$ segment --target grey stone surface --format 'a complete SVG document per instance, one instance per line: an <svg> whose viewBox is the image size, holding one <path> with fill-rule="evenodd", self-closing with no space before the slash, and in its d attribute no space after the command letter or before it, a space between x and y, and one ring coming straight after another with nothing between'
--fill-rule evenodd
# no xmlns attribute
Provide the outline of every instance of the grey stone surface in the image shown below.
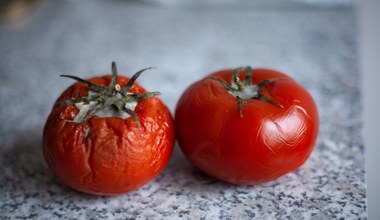
<svg viewBox="0 0 380 220"><path fill-rule="evenodd" d="M203 9L180 7L176 8L136 1L42 1L28 16L20 20L0 23L0 122L0 219L7 219L234 219L360 219L366 219L366 193L363 148L361 133L361 102L356 47L355 16L351 4L328 6L302 5L288 6L283 10L279 7L247 7L231 10L222 7L215 11L211 6ZM173 111L180 94L189 84L211 72L222 68L249 65L256 67L269 67L288 73L306 87L316 100L319 110L321 124L317 144L309 160L298 170L269 183L253 186L234 186L211 179L193 168L184 158L177 146L169 164L159 176L138 190L124 195L108 197L87 195L71 190L54 177L43 160L41 150L42 129L53 103L58 96L72 81L60 78L58 74L75 74L84 78L109 72L112 60L118 61L119 72L129 75L146 66L158 67L142 76L139 81L144 87L162 92L162 98Z"/></svg>

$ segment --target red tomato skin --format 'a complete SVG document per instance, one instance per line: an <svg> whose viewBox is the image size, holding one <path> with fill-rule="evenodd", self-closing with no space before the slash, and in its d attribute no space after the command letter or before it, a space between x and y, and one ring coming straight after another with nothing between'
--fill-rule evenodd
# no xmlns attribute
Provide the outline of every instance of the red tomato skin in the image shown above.
<svg viewBox="0 0 380 220"><path fill-rule="evenodd" d="M257 184L267 182L275 179L298 168L307 160L313 149L317 138L319 122L317 107L310 94L297 82L283 73L267 69L253 69L252 82L257 84L266 79L282 78L260 89L261 93L282 104L284 108L256 99L244 100L242 109L243 117L240 117L236 98L232 95L217 81L208 78L212 76L219 78L229 83L232 79L232 69L217 72L191 85L182 95L177 104L175 114L176 135L181 149L190 162L207 174L221 180L236 184ZM242 71L239 79L244 79L246 73Z"/></svg>
<svg viewBox="0 0 380 220"><path fill-rule="evenodd" d="M166 165L172 153L174 142L174 122L168 109L161 100L155 97L151 97L138 102L135 111L141 123L140 128L131 117L124 119L115 117L101 118L94 116L82 123L70 122L64 119L73 119L79 110L73 105L63 105L59 103L71 97L77 98L87 96L89 89L86 85L77 82L71 86L59 97L50 114L44 127L43 140L43 155L48 165L56 176L62 181L71 187L82 192L98 195L114 195L133 191L153 179ZM111 76L106 76L92 78L88 80L104 87L110 83ZM136 82L130 91L134 93L143 93L147 91ZM118 76L119 86L124 86L130 79L126 77Z"/></svg>

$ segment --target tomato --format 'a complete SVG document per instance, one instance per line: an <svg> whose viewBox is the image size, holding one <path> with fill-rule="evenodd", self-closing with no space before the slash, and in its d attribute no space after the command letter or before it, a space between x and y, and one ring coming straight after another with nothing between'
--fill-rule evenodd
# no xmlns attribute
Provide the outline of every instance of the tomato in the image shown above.
<svg viewBox="0 0 380 220"><path fill-rule="evenodd" d="M175 123L177 138L182 151L191 163L207 174L218 179L235 184L257 184L273 180L300 167L307 159L313 150L317 136L319 123L317 108L310 94L295 80L283 73L268 69L254 69L248 68L227 69L216 72L193 84L183 93L177 104L175 112Z"/></svg>
<svg viewBox="0 0 380 220"><path fill-rule="evenodd" d="M76 190L90 194L109 195L125 193L136 189L153 179L166 165L171 155L174 144L174 123L171 115L165 104L156 97L157 92L148 92L134 80L146 69L137 72L131 79L123 76L117 76L116 64L113 63L112 74L84 80L74 76L62 75L80 81L67 88L55 103L45 125L43 135L43 151L44 157L51 170L60 180Z"/></svg>

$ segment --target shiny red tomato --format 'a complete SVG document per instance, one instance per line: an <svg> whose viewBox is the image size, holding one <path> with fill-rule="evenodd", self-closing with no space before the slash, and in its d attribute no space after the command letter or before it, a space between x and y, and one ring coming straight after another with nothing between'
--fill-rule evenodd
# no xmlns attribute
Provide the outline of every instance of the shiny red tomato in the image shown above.
<svg viewBox="0 0 380 220"><path fill-rule="evenodd" d="M135 74L131 79L123 76L117 76L116 66L113 62L113 74L92 78L87 81L73 76L65 76L79 81L65 90L55 103L44 127L43 140L43 152L45 160L55 175L62 181L76 190L92 194L108 195L124 193L134 190L151 180L165 167L172 153L174 142L174 125L171 114L163 102L156 97L157 92L148 92L134 81L145 69Z"/></svg>
<svg viewBox="0 0 380 220"><path fill-rule="evenodd" d="M248 67L234 70L229 69L216 72L193 84L183 93L176 107L175 116L176 133L181 149L186 156L195 166L209 175L224 181L237 184L254 184L266 182L277 178L300 167L307 159L312 151L317 137L319 122L316 104L306 89L289 76L273 70L265 69L252 69Z"/></svg>

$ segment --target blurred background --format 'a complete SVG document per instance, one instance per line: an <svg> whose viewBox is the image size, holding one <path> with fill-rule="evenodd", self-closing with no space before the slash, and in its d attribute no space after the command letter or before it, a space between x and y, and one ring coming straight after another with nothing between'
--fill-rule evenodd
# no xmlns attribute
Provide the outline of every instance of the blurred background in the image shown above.
<svg viewBox="0 0 380 220"><path fill-rule="evenodd" d="M179 95L190 83L219 68L247 65L271 67L289 73L309 89L314 97L322 104L329 104L322 101L321 82L313 83L320 78L316 76L328 70L338 73L338 77L345 77L343 70L347 68L354 72L360 72L360 77L348 79L347 84L361 83L365 155L367 175L367 193L369 219L375 219L380 216L378 187L380 183L378 173L380 149L378 145L379 105L378 91L379 73L379 35L380 8L379 1L319 0L256 1L244 0L197 0L139 0L81 1L13 0L1 0L0 5L0 78L2 132L12 131L27 139L26 130L39 136L43 124L40 120L46 118L55 99L62 90L73 82L59 78L59 74L73 74L84 78L110 72L111 61L117 61L119 72L129 75L146 66L153 66L158 68L139 78L140 83L151 90L161 90L163 99L173 111ZM3 135L3 142L12 145L12 140ZM249 22L241 22L242 17L250 19L254 25ZM333 58L337 56L342 57L338 64ZM343 39L337 44L330 44L337 39ZM352 14L351 10L353 4L356 9ZM12 103L2 103L6 100L12 100ZM330 86L326 81L326 89Z"/></svg>

